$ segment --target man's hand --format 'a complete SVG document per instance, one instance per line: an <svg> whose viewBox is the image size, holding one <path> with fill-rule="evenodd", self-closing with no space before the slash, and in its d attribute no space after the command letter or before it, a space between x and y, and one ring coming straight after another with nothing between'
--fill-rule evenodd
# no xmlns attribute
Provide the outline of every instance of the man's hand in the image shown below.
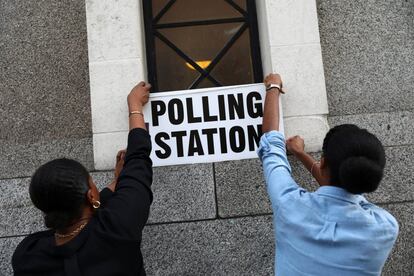
<svg viewBox="0 0 414 276"><path fill-rule="evenodd" d="M151 85L142 81L142 82L139 83L132 89L127 98L128 103L129 111L142 111L142 107L148 102L149 98L149 92L151 88Z"/></svg>
<svg viewBox="0 0 414 276"><path fill-rule="evenodd" d="M290 152L296 156L304 153L305 144L303 138L302 138L299 136L295 136L287 139L286 144L286 146L289 152Z"/></svg>

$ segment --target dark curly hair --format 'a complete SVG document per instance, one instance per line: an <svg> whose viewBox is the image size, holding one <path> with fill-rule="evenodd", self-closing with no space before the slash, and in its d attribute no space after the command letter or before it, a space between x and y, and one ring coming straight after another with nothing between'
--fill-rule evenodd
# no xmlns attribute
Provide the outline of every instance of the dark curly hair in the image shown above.
<svg viewBox="0 0 414 276"><path fill-rule="evenodd" d="M345 124L332 128L327 134L323 143L323 156L329 169L331 185L337 186L343 188L349 192L355 194L367 193L375 191L378 187L383 176L383 172L386 162L384 149L381 143L376 136L370 133L366 130L362 129L355 125Z"/></svg>
<svg viewBox="0 0 414 276"><path fill-rule="evenodd" d="M44 213L45 224L47 228L58 229L62 229L68 226L75 220L81 217L82 208L86 202L86 194L89 188L88 184L89 178L89 174L85 167L75 160L67 159L63 158L54 160L47 163L38 168L32 177L29 189L30 197L34 205Z"/></svg>

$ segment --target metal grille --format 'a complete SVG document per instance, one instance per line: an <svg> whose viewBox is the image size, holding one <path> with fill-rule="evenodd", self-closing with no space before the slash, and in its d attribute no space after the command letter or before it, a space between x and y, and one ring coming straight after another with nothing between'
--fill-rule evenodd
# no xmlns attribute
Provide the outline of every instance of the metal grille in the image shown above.
<svg viewBox="0 0 414 276"><path fill-rule="evenodd" d="M154 92L170 90L199 88L212 86L234 85L253 82L261 82L263 78L258 32L255 4L255 0L243 0L239 1L227 0L220 0L224 2L219 4L222 9L224 4L231 14L230 18L195 18L190 14L191 20L185 20L186 14L174 23L174 13L177 13L178 5L183 5L193 0L171 0L167 1L143 0L145 26L146 52L147 56L148 80L152 83ZM211 26L215 32L219 32L226 27L234 25L230 25L238 22L237 28L213 58L203 64L180 47L165 34L169 32L190 31L198 26ZM164 56L156 49L165 45L177 55L177 66L182 66L181 61L187 65L180 76L184 74L186 78L193 79L188 83L180 83L180 78L172 80L178 82L170 86L162 81L168 78L168 73L162 72L159 68L163 68ZM224 63L223 59L235 45L237 42L239 47L249 48L249 55L245 56L233 54L233 61L236 55L238 60L249 59L244 61L239 71L238 79L224 82L219 78L225 79L227 74L233 74L228 70L222 70L214 75L213 71L220 63ZM216 7L210 5L217 5L218 1L204 1L202 5L208 5L209 10L214 10ZM188 40L191 48L193 42L197 48L197 41ZM226 64L225 68L229 68L234 64ZM153 6L155 3L157 7L162 9L155 10ZM245 40L241 40L242 35L248 36ZM187 74L185 70L196 71ZM175 72L170 69L171 75ZM163 20L168 17L173 19Z"/></svg>

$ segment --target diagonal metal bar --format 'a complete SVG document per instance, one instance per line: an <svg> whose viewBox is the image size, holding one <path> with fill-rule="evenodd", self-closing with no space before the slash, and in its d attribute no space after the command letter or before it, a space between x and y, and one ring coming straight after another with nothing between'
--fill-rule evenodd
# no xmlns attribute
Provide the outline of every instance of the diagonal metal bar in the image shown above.
<svg viewBox="0 0 414 276"><path fill-rule="evenodd" d="M170 28L185 27L191 26L208 25L220 24L233 23L245 22L248 20L244 17L239 17L237 18L220 19L208 20L193 21L181 22L171 23L157 24L156 23L155 28L160 29Z"/></svg>
<svg viewBox="0 0 414 276"><path fill-rule="evenodd" d="M157 37L169 47L173 50L182 58L187 62L193 66L200 74L207 74L207 72L203 69L189 57L174 44L159 32L155 31L154 34Z"/></svg>
<svg viewBox="0 0 414 276"><path fill-rule="evenodd" d="M186 61L191 65L199 72L201 76L204 76L203 79L206 77L210 80L217 86L223 86L217 80L212 77L202 68L195 62L182 51L173 43L160 33L156 31L154 33L155 37L156 36L169 47L176 52L177 56L178 55Z"/></svg>
<svg viewBox="0 0 414 276"><path fill-rule="evenodd" d="M200 83L206 76L210 76L210 73L218 63L221 59L228 51L234 44L237 40L244 32L247 28L248 26L245 22L236 33L226 44L223 48L217 55L205 70L206 74L208 75L203 74L192 84L191 89L196 88Z"/></svg>
<svg viewBox="0 0 414 276"><path fill-rule="evenodd" d="M196 83L200 77L203 76L202 81L205 78L209 79L214 85L219 87L223 86L220 82L215 79L215 78L208 74L202 74L202 75L193 81L193 83L187 88L189 89L193 89L197 87L201 81L197 83Z"/></svg>
<svg viewBox="0 0 414 276"><path fill-rule="evenodd" d="M247 16L247 12L237 4L231 0L225 0L225 2L226 2L230 5L240 13L244 16Z"/></svg>
<svg viewBox="0 0 414 276"><path fill-rule="evenodd" d="M161 10L153 20L154 23L157 23L161 18L171 7L176 1L177 0L170 0L166 5L165 7L161 9ZM148 0L143 0L146 1Z"/></svg>

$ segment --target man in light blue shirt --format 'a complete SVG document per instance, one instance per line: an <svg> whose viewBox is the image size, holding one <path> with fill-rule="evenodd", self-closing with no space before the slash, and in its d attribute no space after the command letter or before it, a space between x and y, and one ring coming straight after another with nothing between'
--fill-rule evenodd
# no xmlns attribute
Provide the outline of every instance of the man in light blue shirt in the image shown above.
<svg viewBox="0 0 414 276"><path fill-rule="evenodd" d="M283 134L279 132L279 93L283 93L281 89L282 83L280 75L272 74L265 78L265 84L268 89L266 97L263 121L263 132L258 153L263 165L264 174L268 192L273 207L276 244L275 271L278 276L309 275L331 275L335 276L360 275L380 275L385 262L392 249L398 233L398 224L394 217L386 211L367 201L361 194L376 190L381 180L385 163L385 155L382 145L376 137L368 132L353 125L344 125L333 128L326 136L323 147L323 156L320 162L316 162L312 157L304 152L304 142L300 137L296 136L285 141ZM291 168L286 156L286 143L289 150L300 160L322 186L313 194L298 186L291 176Z"/></svg>

